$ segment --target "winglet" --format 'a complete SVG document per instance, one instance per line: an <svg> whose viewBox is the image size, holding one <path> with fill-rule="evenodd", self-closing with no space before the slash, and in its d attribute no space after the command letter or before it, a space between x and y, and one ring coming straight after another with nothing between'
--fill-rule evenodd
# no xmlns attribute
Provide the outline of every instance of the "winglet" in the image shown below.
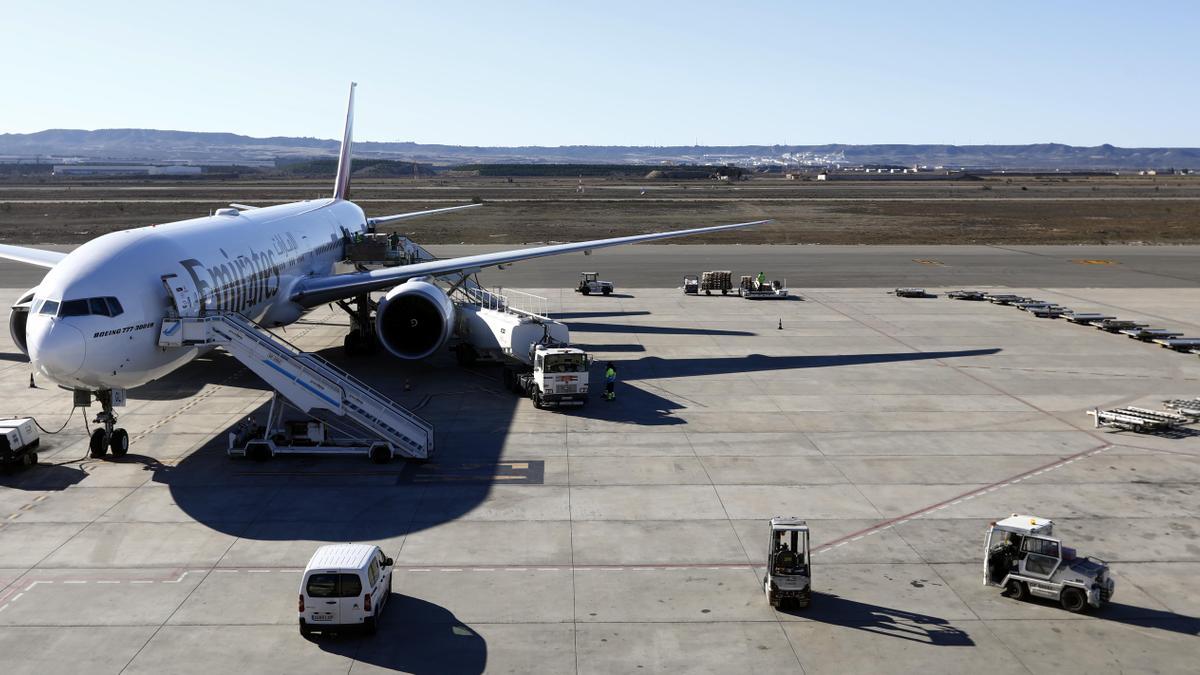
<svg viewBox="0 0 1200 675"><path fill-rule="evenodd" d="M337 200L342 200L347 198L349 190L351 165L352 140L352 132L354 112L354 94L356 86L356 82L351 82L343 137L339 155L338 165L333 198Z"/></svg>

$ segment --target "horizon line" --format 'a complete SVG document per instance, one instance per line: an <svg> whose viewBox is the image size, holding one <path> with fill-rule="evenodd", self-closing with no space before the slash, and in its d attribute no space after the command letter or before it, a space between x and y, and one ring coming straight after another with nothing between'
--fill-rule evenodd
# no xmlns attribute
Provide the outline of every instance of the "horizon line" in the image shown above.
<svg viewBox="0 0 1200 675"><path fill-rule="evenodd" d="M901 142L845 142L837 141L800 143L788 142L764 143L756 142L705 144L700 143L682 144L610 143L527 144L508 144L486 145L465 143L431 142L408 140L374 140L356 139L356 144L400 144L476 148L562 148L585 147L671 148L769 147L876 146L935 146L958 147L1022 147L1046 145L1074 148L1110 148L1130 150L1145 149L1175 149L1200 150L1200 146L1178 145L1124 145L1108 142L1091 145L1079 145L1057 141L993 142L980 143L930 142L905 141ZM277 135L260 136L228 131L211 131L142 127L103 127L91 129L63 127L54 127L32 132L0 132L0 136L30 136L51 132L78 132L91 133L111 131L144 131L168 133L231 135L257 140L282 139L303 140L334 144L341 143L338 139L299 135Z"/></svg>

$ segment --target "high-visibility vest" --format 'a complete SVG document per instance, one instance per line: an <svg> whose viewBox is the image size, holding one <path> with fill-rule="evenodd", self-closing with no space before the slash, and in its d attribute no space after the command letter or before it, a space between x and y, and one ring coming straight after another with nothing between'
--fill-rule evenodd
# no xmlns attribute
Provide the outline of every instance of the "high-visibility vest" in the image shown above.
<svg viewBox="0 0 1200 675"><path fill-rule="evenodd" d="M616 370L610 367L606 371L606 381L610 383L615 382L616 376Z"/></svg>

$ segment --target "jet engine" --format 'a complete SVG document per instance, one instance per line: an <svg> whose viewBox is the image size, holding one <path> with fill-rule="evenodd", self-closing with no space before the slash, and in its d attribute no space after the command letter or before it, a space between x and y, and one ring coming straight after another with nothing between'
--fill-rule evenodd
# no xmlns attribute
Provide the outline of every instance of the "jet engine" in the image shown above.
<svg viewBox="0 0 1200 675"><path fill-rule="evenodd" d="M26 326L33 299L37 289L37 287L26 292L12 307L9 320L9 327L11 339L17 347L24 355L28 356Z"/></svg>
<svg viewBox="0 0 1200 675"><path fill-rule="evenodd" d="M378 304L376 312L376 333L383 346L393 355L406 360L417 360L430 356L446 343L452 332L455 316L454 306L445 292L438 286L422 279L414 279L392 289Z"/></svg>

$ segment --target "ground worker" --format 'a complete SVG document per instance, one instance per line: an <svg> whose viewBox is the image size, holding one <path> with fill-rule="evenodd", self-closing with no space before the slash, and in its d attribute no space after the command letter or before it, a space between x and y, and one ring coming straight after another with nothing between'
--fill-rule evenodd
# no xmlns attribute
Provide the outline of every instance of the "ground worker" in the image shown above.
<svg viewBox="0 0 1200 675"><path fill-rule="evenodd" d="M616 377L616 372L614 362L608 362L605 374L606 388L604 396L606 400L611 401L615 399L615 394L614 389Z"/></svg>
<svg viewBox="0 0 1200 675"><path fill-rule="evenodd" d="M776 556L776 570L787 574L792 571L798 564L798 558L795 552L790 550L788 544L784 543Z"/></svg>
<svg viewBox="0 0 1200 675"><path fill-rule="evenodd" d="M760 271L757 276L757 280L758 288L761 289L765 287L766 283L766 278L764 272Z"/></svg>

